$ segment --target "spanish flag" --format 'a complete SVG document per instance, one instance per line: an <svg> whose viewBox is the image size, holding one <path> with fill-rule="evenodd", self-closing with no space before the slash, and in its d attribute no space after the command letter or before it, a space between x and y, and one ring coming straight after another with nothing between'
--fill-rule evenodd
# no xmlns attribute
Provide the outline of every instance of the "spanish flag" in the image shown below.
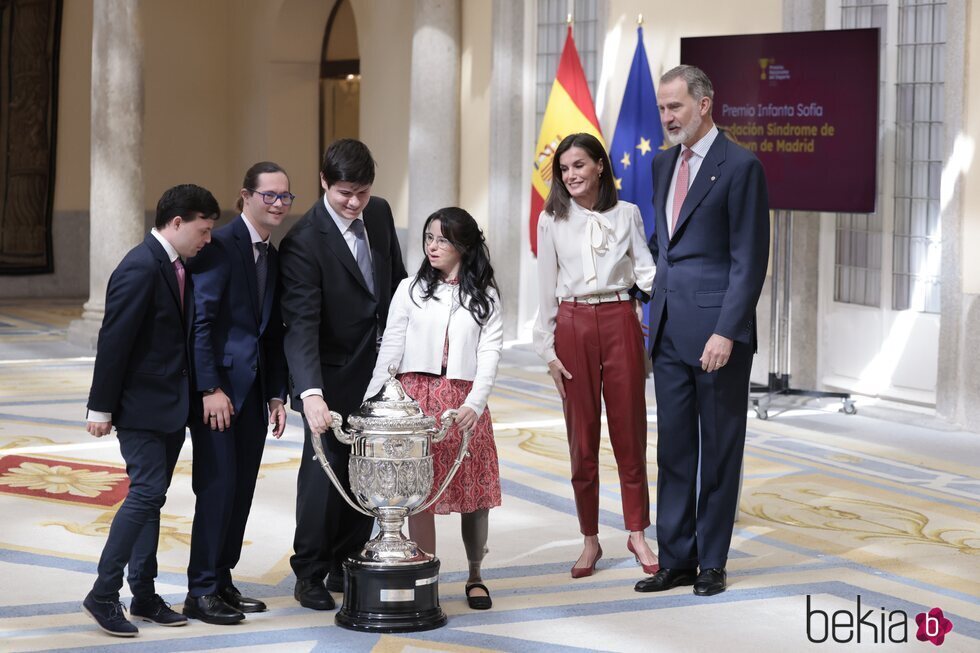
<svg viewBox="0 0 980 653"><path fill-rule="evenodd" d="M530 222L530 239L532 252L536 255L537 247L537 223L551 184L553 154L560 142L569 134L581 132L591 133L605 145L600 130L588 84L578 56L572 34L573 27L569 26L567 36L544 115L537 144L532 175Z"/></svg>

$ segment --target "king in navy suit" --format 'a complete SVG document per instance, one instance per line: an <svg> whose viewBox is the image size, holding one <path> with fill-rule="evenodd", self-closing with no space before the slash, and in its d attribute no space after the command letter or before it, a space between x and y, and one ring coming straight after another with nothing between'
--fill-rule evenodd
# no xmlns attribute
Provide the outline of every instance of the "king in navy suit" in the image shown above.
<svg viewBox="0 0 980 653"><path fill-rule="evenodd" d="M246 525L268 430L278 439L285 428L286 366L283 348L283 327L278 298L278 254L271 242L271 231L282 223L293 201L287 174L279 165L268 161L254 164L245 174L238 204L242 214L214 232L212 242L188 263L195 286L195 316L192 341L195 366L195 390L202 394L203 416L190 425L194 449L193 484L196 500L188 575L188 593L183 609L184 615L214 624L234 624L244 619L244 613L265 611L264 602L244 596L233 583L231 573L240 558Z"/></svg>
<svg viewBox="0 0 980 653"><path fill-rule="evenodd" d="M128 494L115 515L98 566L98 577L82 608L105 633L129 638L138 634L138 628L125 617L119 598L125 566L133 596L130 612L134 617L167 626L186 625L186 618L172 610L155 591L160 517L189 419L201 410L194 405L191 390L191 358L187 342L194 313L194 292L182 260L194 256L208 242L220 208L212 194L199 186L184 184L167 190L157 204L155 226L142 243L128 252L111 275L107 287L104 321L99 333L92 385L87 406L87 429L94 437L106 436L114 425L130 482Z"/></svg>
<svg viewBox="0 0 980 653"><path fill-rule="evenodd" d="M661 591L680 585L694 585L694 593L706 597L726 590L726 567L735 519L745 437L747 404L752 358L756 348L755 310L766 275L769 247L769 216L767 187L762 165L752 153L720 134L712 119L713 87L704 72L694 66L679 66L663 74L657 94L665 134L674 147L660 153L652 162L657 232L649 244L657 267L650 312L653 369L657 404L658 438L657 534L661 571L637 584L636 591Z"/></svg>

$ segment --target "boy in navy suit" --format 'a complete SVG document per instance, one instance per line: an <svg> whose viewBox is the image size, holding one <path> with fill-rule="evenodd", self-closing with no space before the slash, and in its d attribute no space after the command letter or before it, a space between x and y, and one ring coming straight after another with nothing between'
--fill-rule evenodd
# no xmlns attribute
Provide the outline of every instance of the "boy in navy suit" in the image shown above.
<svg viewBox="0 0 980 653"><path fill-rule="evenodd" d="M232 582L231 572L240 558L247 518L249 514L268 428L277 439L284 430L287 375L283 344L283 328L278 299L278 253L270 241L271 231L282 223L294 199L285 170L273 162L259 162L246 171L238 202L242 214L214 232L212 242L189 263L195 290L195 316L192 340L195 364L196 391L203 393L203 416L190 425L194 450L193 487L197 497L188 570L188 594L183 607L184 615L212 624L231 624L243 621L245 613L266 611L263 601L243 596Z"/></svg>
<svg viewBox="0 0 980 653"><path fill-rule="evenodd" d="M167 626L185 625L187 619L173 611L155 591L160 515L192 410L188 334L193 315L193 290L182 260L193 256L208 243L220 209L212 193L198 186L186 183L165 191L157 206L155 226L142 243L127 253L108 281L104 319L99 335L87 416L87 431L97 438L108 434L114 424L130 482L128 494L114 518L98 566L98 577L82 608L108 634L127 637L137 636L138 628L126 619L119 595L125 566L129 566L128 581L133 594L130 613L145 620Z"/></svg>

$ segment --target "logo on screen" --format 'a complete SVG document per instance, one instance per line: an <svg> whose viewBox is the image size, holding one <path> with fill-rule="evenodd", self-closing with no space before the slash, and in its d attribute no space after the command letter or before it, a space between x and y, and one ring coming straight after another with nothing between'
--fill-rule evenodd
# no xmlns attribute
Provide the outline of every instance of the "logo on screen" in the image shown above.
<svg viewBox="0 0 980 653"><path fill-rule="evenodd" d="M758 58L760 69L760 80L779 81L788 80L791 78L789 69L782 65L776 64L776 59L771 57Z"/></svg>

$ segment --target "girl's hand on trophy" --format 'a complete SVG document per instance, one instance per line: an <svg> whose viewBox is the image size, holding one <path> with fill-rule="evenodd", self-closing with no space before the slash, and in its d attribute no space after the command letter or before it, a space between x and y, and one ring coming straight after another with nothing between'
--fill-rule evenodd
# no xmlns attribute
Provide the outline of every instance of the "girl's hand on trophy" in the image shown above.
<svg viewBox="0 0 980 653"><path fill-rule="evenodd" d="M471 431L474 429L479 417L475 411L469 407L463 406L457 410L456 424L461 431Z"/></svg>

